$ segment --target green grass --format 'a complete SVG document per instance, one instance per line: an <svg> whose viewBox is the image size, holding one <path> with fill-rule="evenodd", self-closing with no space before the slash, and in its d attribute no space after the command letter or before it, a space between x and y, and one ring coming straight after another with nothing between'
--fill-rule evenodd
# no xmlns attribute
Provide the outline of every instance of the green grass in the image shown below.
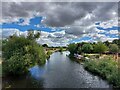
<svg viewBox="0 0 120 90"><path fill-rule="evenodd" d="M116 61L115 63L115 61L112 57L108 56L105 57L100 59L95 59L87 61L85 61L84 65L85 69L86 69L91 72L98 75L107 80L108 80L109 83L113 84L114 87L120 87L120 78L118 70L118 65Z"/></svg>

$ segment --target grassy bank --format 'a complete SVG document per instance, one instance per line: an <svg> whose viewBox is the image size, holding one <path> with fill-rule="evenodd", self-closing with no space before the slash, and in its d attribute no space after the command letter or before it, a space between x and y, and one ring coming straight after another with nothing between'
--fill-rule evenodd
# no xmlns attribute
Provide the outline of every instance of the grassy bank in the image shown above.
<svg viewBox="0 0 120 90"><path fill-rule="evenodd" d="M120 78L118 70L118 63L116 62L115 61L112 57L108 56L105 57L100 59L94 59L87 61L84 62L84 65L85 69L91 72L100 76L105 79L110 83L114 85L113 86L118 88L119 87L120 89Z"/></svg>

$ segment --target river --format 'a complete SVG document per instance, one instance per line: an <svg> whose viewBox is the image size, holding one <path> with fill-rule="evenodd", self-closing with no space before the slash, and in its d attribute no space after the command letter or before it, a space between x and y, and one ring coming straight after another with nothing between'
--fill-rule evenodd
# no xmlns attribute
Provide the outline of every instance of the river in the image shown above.
<svg viewBox="0 0 120 90"><path fill-rule="evenodd" d="M67 55L69 55L69 52L67 51L62 52L64 53L57 52L53 53L47 61L45 65L43 66L35 66L31 68L30 67L30 71L28 75L22 76L18 78L19 77L5 78L3 80L3 87L14 88L109 88L112 86L110 85L109 85L107 81L101 79L101 78L90 73L83 68L83 65L80 64L70 59Z"/></svg>

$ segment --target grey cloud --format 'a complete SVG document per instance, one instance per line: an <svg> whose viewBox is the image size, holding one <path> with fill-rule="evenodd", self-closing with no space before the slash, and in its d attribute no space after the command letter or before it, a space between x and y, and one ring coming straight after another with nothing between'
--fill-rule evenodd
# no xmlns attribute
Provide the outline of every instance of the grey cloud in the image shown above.
<svg viewBox="0 0 120 90"><path fill-rule="evenodd" d="M112 13L112 11L114 11L118 13L117 10L118 10L117 3L118 2L111 2L107 3L101 3L103 4L99 6L93 13L96 17L93 19L97 21L97 20L101 21L105 21L109 20L113 18L115 18L115 17Z"/></svg>
<svg viewBox="0 0 120 90"><path fill-rule="evenodd" d="M47 7L46 8L47 4L48 3L40 2L42 3L34 2L23 2L19 3L13 2L2 2L2 15L5 17L9 17L7 16L14 17L28 17L30 13L35 11L38 12L44 12L45 11Z"/></svg>
<svg viewBox="0 0 120 90"><path fill-rule="evenodd" d="M80 26L72 26L74 27L70 27L70 29L68 29L67 28L66 33L71 34L75 34L73 35L79 36L83 34L84 34L84 28Z"/></svg>
<svg viewBox="0 0 120 90"><path fill-rule="evenodd" d="M24 2L18 3L10 2L12 3L3 2L2 5L2 13L4 17L8 16L15 17L25 17L30 16L28 15L34 12L34 11L39 12L41 16L46 16L46 20L44 22L46 25L51 26L56 26L56 27L69 25L73 24L76 20L80 20L85 17L88 13L95 15L95 17L92 17L91 21L106 20L108 20L114 17L111 13L112 10L115 11L113 10L117 11L117 3L111 2L113 3L107 2L75 2L49 2L51 3L45 2ZM86 23L88 22L83 22Z"/></svg>

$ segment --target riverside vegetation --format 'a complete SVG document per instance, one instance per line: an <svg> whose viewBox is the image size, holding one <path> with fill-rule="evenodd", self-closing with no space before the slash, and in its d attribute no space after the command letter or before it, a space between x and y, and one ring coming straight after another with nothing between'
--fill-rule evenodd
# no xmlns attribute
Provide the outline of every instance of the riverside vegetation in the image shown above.
<svg viewBox="0 0 120 90"><path fill-rule="evenodd" d="M28 34L27 37L23 36L18 36L14 34L15 35L11 36L8 38L4 40L3 39L2 46L3 44L2 51L3 55L2 59L3 63L2 62L3 70L3 76L6 75L19 75L24 74L28 72L29 68L37 64L40 65L44 64L46 61L46 55L44 51L44 48L36 42L36 39L40 37L40 33L38 32L34 34L34 31L30 30L29 32L28 30Z"/></svg>
<svg viewBox="0 0 120 90"><path fill-rule="evenodd" d="M85 69L93 73L94 74L96 74L107 80L109 83L113 84L113 87L118 88L120 88L120 71L119 71L120 69L118 61L120 49L120 39L115 39L117 40L113 40L113 42L107 42L109 41L103 42L91 43L81 42L83 43L72 44L68 45L68 50L70 51L70 55L68 56L73 57L74 57L74 53L75 55L76 53L81 55L84 57L80 60L82 60L84 64L83 65ZM85 59L85 57L89 58L90 59ZM74 59L74 60L78 61L75 59Z"/></svg>

